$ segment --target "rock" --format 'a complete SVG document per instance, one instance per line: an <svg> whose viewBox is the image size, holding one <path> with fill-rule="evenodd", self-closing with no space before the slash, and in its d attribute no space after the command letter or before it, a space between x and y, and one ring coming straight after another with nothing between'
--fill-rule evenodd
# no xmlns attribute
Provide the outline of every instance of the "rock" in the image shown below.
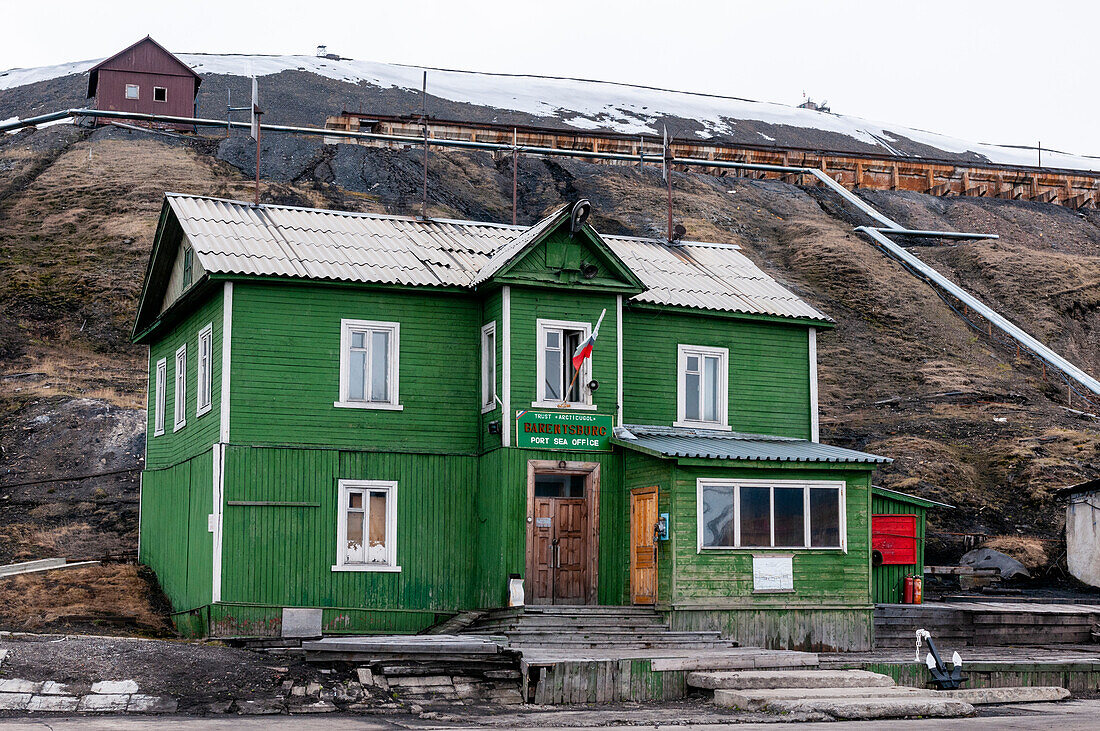
<svg viewBox="0 0 1100 731"><path fill-rule="evenodd" d="M37 695L32 697L26 707L27 712L71 712L77 709L80 698L76 696L62 695Z"/></svg>
<svg viewBox="0 0 1100 731"><path fill-rule="evenodd" d="M93 693L80 698L77 710L81 712L122 712L126 710L129 702L130 694L115 694Z"/></svg>
<svg viewBox="0 0 1100 731"><path fill-rule="evenodd" d="M302 696L306 695L306 686L294 686L291 688L290 695L293 696Z"/></svg>
<svg viewBox="0 0 1100 731"><path fill-rule="evenodd" d="M205 708L207 713L216 714L222 714L229 713L233 705L233 701L216 701L206 705Z"/></svg>
<svg viewBox="0 0 1100 731"><path fill-rule="evenodd" d="M132 694L127 707L127 711L133 713L147 713L151 714L166 713L175 713L177 709L178 704L176 700L168 697L162 697L139 694Z"/></svg>
<svg viewBox="0 0 1100 731"><path fill-rule="evenodd" d="M356 669L359 681L364 686L374 686L374 676L372 670L368 667L361 667Z"/></svg>
<svg viewBox="0 0 1100 731"><path fill-rule="evenodd" d="M995 568L999 570L1001 579L1008 579L1016 577L1030 578L1030 574L1024 565L1006 554L987 548L979 548L964 554L960 561L960 566L968 566L976 568Z"/></svg>
<svg viewBox="0 0 1100 731"><path fill-rule="evenodd" d="M312 682L306 687L305 694L308 695L316 695L320 693L322 686L318 683Z"/></svg>
<svg viewBox="0 0 1100 731"><path fill-rule="evenodd" d="M44 684L40 682L36 682L19 679L4 679L0 681L0 692L5 693L11 693L30 694L39 693Z"/></svg>
<svg viewBox="0 0 1100 731"><path fill-rule="evenodd" d="M94 694L132 694L138 691L138 684L132 680L122 680L120 681L103 681L92 684L91 691Z"/></svg>
<svg viewBox="0 0 1100 731"><path fill-rule="evenodd" d="M67 695L69 691L66 685L58 683L54 681L45 681L39 693L45 695Z"/></svg>
<svg viewBox="0 0 1100 731"><path fill-rule="evenodd" d="M278 699L261 699L255 700L237 701L237 713L244 715L268 715L281 714L285 712L285 707L282 701Z"/></svg>
<svg viewBox="0 0 1100 731"><path fill-rule="evenodd" d="M0 693L0 710L25 710L32 697L30 693Z"/></svg>
<svg viewBox="0 0 1100 731"><path fill-rule="evenodd" d="M299 705L290 705L289 712L293 714L318 713L322 713L333 712L337 710L336 706L328 701L322 700L315 703L310 703Z"/></svg>

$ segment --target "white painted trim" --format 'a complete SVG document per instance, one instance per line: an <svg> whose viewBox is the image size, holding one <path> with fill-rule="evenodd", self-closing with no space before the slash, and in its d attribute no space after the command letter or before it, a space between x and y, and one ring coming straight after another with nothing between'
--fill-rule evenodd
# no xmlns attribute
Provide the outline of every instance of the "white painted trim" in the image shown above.
<svg viewBox="0 0 1100 731"><path fill-rule="evenodd" d="M817 370L817 349L816 328L810 327L808 331L809 381L810 406L811 414L811 441L820 442L819 431L818 375Z"/></svg>
<svg viewBox="0 0 1100 731"><path fill-rule="evenodd" d="M502 407L502 446L509 447L512 440L512 431L515 419L511 411L511 317L510 286L504 286L502 292L502 324L503 336L502 340L503 360L502 388L503 392Z"/></svg>
<svg viewBox="0 0 1100 731"><path fill-rule="evenodd" d="M397 563L396 549L397 543L398 481L339 479L337 483L337 530L336 561L330 570L337 571L400 572L401 568ZM346 516L347 492L352 489L370 491L387 491L386 510L386 542L387 564L348 564L344 562L346 543L346 534L347 520ZM364 506L369 505L369 500L364 500Z"/></svg>
<svg viewBox="0 0 1100 731"><path fill-rule="evenodd" d="M496 325L495 320L481 327L480 350L481 355L480 362L481 388L481 413L484 414L492 411L496 408L497 392ZM487 352L487 340L490 334L493 338L492 353ZM491 393L488 375L491 372L492 376ZM487 365L491 367L491 371L486 369Z"/></svg>
<svg viewBox="0 0 1100 731"><path fill-rule="evenodd" d="M220 602L222 590L222 559L224 506L224 476L225 444L215 443L212 448L212 521L213 525L212 546L212 602Z"/></svg>
<svg viewBox="0 0 1100 731"><path fill-rule="evenodd" d="M173 404L174 410L174 423L173 432L178 431L186 426L186 394L187 358L187 343L185 342L175 352L173 377L174 376Z"/></svg>
<svg viewBox="0 0 1100 731"><path fill-rule="evenodd" d="M220 416L220 437L219 441L226 444L230 442L230 405L231 361L233 298L233 282L228 281L224 283L223 294L223 323L221 335L222 343L221 371Z"/></svg>
<svg viewBox="0 0 1100 731"><path fill-rule="evenodd" d="M731 431L729 424L729 396L728 392L729 370L729 348L678 344L677 349L677 419L673 426L681 427ZM686 419L686 402L685 398L687 358L689 354L699 356L717 356L719 360L718 406L721 412L717 421L691 420ZM700 363L700 387L704 386L702 365ZM702 403L700 403L700 416L702 416Z"/></svg>
<svg viewBox="0 0 1100 731"><path fill-rule="evenodd" d="M399 322L363 320L344 318L341 322L339 365L339 397L333 406L344 407L392 410L401 410L399 382L400 370L400 326ZM390 336L389 341L388 366L390 375L386 401L373 401L367 400L370 394L370 385L371 377L367 375L364 387L364 401L354 401L349 398L350 384L350 360L351 334L357 331L388 331ZM368 369L372 367L370 357L366 359Z"/></svg>
<svg viewBox="0 0 1100 731"><path fill-rule="evenodd" d="M616 295L616 328L617 340L616 344L617 354L617 423L620 427L624 422L624 405L623 384L624 380L623 369L623 303L622 294Z"/></svg>
<svg viewBox="0 0 1100 731"><path fill-rule="evenodd" d="M165 434L166 410L166 382L167 378L166 365L166 358L161 358L156 362L154 393L154 437Z"/></svg>
<svg viewBox="0 0 1100 731"><path fill-rule="evenodd" d="M536 401L531 404L542 408L559 408L559 404L563 403L567 394L562 394L563 400L558 402L545 398L543 387L545 380L545 352L546 335L549 330L571 330L580 331L582 341L591 335L592 325L588 322L547 319L536 319L536 380L535 387ZM591 357L582 364L581 371L577 377L579 384L582 402L568 402L573 409L595 410L591 391L586 387L591 378ZM561 348L566 358L571 358L572 353L566 353L564 333L561 339ZM568 387L569 383L563 383L563 389Z"/></svg>
<svg viewBox="0 0 1100 731"><path fill-rule="evenodd" d="M697 553L717 551L839 551L847 554L847 506L845 481L754 479L734 479L698 478L696 488L696 511ZM803 524L805 546L741 546L740 523L740 487L757 487L780 488L802 487L804 491L803 502L804 517ZM730 487L734 491L734 546L704 546L703 507L703 490L706 485ZM839 491L839 546L823 547L810 547L810 509L809 488L833 488ZM771 499L771 542L774 543L774 492Z"/></svg>
<svg viewBox="0 0 1100 731"><path fill-rule="evenodd" d="M209 412L212 408L212 367L213 350L212 323L209 323L199 331L197 341L196 374L196 416L201 416ZM201 402L204 381L207 382L208 401L204 406ZM202 356L204 337L207 341L207 360L204 368Z"/></svg>

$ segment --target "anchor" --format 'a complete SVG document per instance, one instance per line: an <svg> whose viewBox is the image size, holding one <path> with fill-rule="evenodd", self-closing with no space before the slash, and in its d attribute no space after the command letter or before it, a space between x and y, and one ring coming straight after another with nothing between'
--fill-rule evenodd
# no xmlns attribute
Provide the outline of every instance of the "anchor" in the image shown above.
<svg viewBox="0 0 1100 731"><path fill-rule="evenodd" d="M952 690L960 688L962 684L968 680L968 676L962 674L962 660L958 652L954 651L951 658L952 669L948 671L929 632L919 628L916 632L916 661L920 662L920 648L922 640L927 640L930 652L926 655L925 662L932 676L932 682L941 690Z"/></svg>

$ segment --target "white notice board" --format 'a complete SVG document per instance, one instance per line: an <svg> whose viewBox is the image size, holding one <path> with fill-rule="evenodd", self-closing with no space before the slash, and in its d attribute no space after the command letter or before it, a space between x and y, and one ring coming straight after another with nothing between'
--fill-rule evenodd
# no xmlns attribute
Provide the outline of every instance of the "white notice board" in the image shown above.
<svg viewBox="0 0 1100 731"><path fill-rule="evenodd" d="M793 592L793 555L753 555L753 592Z"/></svg>

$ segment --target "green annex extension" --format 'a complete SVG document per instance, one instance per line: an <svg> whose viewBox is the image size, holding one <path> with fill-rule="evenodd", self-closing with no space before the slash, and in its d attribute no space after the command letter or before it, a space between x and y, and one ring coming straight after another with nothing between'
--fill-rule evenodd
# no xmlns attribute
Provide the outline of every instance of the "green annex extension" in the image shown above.
<svg viewBox="0 0 1100 731"><path fill-rule="evenodd" d="M716 630L744 644L789 649L869 649L872 643L871 474L886 458L822 444L818 440L816 337L833 322L768 276L732 245L605 236L586 223L586 205L562 206L532 227L318 210L166 194L137 315L133 339L149 346L148 448L141 493L140 560L156 570L182 635L229 637L279 636L286 609L320 609L325 634L412 633L464 611L507 606L510 579L521 578L526 604L651 605L680 630Z"/></svg>

